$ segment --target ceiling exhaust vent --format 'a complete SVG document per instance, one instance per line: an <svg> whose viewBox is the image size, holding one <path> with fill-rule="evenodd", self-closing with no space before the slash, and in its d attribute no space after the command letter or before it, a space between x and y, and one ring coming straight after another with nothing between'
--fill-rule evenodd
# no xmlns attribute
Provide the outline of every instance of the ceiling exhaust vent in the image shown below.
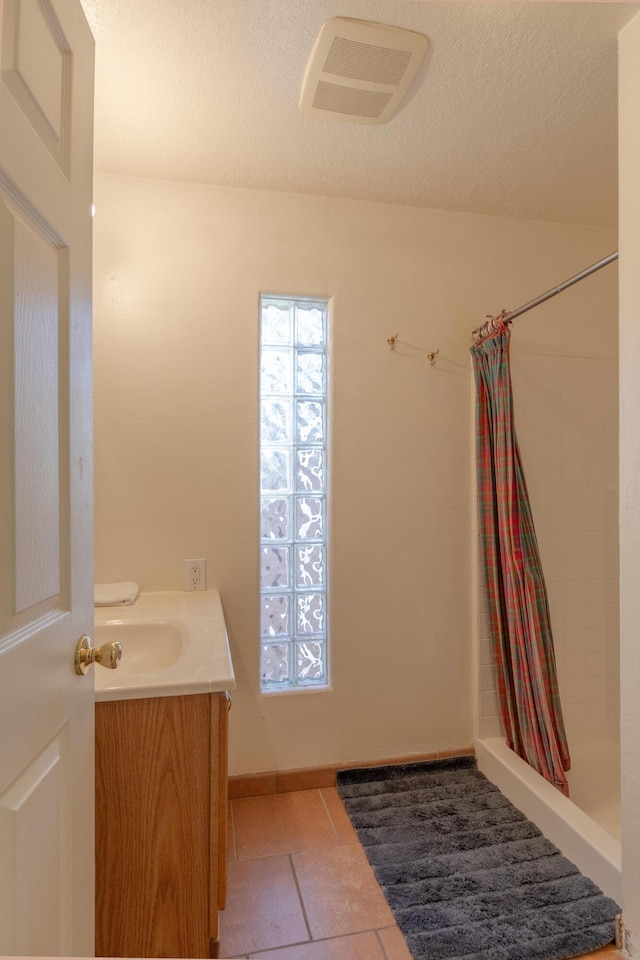
<svg viewBox="0 0 640 960"><path fill-rule="evenodd" d="M314 46L305 72L300 99L300 108L304 112L331 119L367 124L379 124L388 121L395 112L415 76L428 48L428 38L419 33L377 23L336 16L324 23Z"/></svg>

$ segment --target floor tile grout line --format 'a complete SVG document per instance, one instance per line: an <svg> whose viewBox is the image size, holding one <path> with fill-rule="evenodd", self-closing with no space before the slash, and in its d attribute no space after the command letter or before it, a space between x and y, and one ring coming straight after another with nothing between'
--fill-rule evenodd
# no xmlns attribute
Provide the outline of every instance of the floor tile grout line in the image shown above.
<svg viewBox="0 0 640 960"><path fill-rule="evenodd" d="M289 858L294 880L300 903L303 916L308 933L309 941L313 941L310 924L305 906L299 881L293 860L293 854L288 854Z"/></svg>
<svg viewBox="0 0 640 960"><path fill-rule="evenodd" d="M383 960L389 960L384 944L380 935L379 929L376 929L374 932L379 944L383 958Z"/></svg>
<svg viewBox="0 0 640 960"><path fill-rule="evenodd" d="M262 948L247 955L246 955L249 959L257 956L261 953L266 953L284 950L287 950L294 947L303 947L319 941L297 941L276 947Z"/></svg>
<svg viewBox="0 0 640 960"><path fill-rule="evenodd" d="M373 933L380 942L384 960L388 960L388 956L382 943L379 936L380 930L387 929L394 929L398 925L394 924L387 927L377 928L373 928L342 934L332 937L322 937L314 940L298 941L276 947L261 948L245 955L240 955L234 960L243 960L255 957L262 953L272 952L298 947L344 940L364 934Z"/></svg>
<svg viewBox="0 0 640 960"><path fill-rule="evenodd" d="M298 848L286 850L276 853L272 853L262 854L258 856L236 856L236 863L247 863L272 859L280 857L288 857L294 855L308 853L313 853L323 849L322 845L319 844L315 847L302 846ZM346 846L346 844L337 844L334 846Z"/></svg>
<svg viewBox="0 0 640 960"><path fill-rule="evenodd" d="M338 832L323 794L322 789L318 789L318 792L328 818L333 830L336 840L339 841L339 837Z"/></svg>

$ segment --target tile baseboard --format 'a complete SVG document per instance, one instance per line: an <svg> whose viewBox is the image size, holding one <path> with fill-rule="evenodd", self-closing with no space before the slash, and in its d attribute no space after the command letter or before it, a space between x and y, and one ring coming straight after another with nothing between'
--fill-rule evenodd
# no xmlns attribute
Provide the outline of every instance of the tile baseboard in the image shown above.
<svg viewBox="0 0 640 960"><path fill-rule="evenodd" d="M318 789L335 786L336 774L338 770L406 763L421 762L476 754L473 746L465 747L399 757L352 762L286 771L277 771L233 776L228 779L230 800L310 789Z"/></svg>

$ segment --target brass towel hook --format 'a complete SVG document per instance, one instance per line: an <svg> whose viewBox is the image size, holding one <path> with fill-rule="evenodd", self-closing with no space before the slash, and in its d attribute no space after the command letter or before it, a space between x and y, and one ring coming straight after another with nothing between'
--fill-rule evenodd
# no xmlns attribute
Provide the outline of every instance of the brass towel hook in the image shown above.
<svg viewBox="0 0 640 960"><path fill-rule="evenodd" d="M386 341L391 351L395 350L396 342L400 334L396 333L396 334L386 339ZM436 351L426 354L426 356L432 366L436 363L436 358L440 352L438 348Z"/></svg>

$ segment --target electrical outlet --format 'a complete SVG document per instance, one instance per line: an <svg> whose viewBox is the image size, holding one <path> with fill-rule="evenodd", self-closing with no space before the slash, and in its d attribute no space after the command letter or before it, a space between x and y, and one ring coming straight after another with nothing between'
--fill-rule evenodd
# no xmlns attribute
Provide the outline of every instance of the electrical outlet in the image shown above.
<svg viewBox="0 0 640 960"><path fill-rule="evenodd" d="M185 559L183 562L183 583L185 591L206 590L206 559Z"/></svg>

